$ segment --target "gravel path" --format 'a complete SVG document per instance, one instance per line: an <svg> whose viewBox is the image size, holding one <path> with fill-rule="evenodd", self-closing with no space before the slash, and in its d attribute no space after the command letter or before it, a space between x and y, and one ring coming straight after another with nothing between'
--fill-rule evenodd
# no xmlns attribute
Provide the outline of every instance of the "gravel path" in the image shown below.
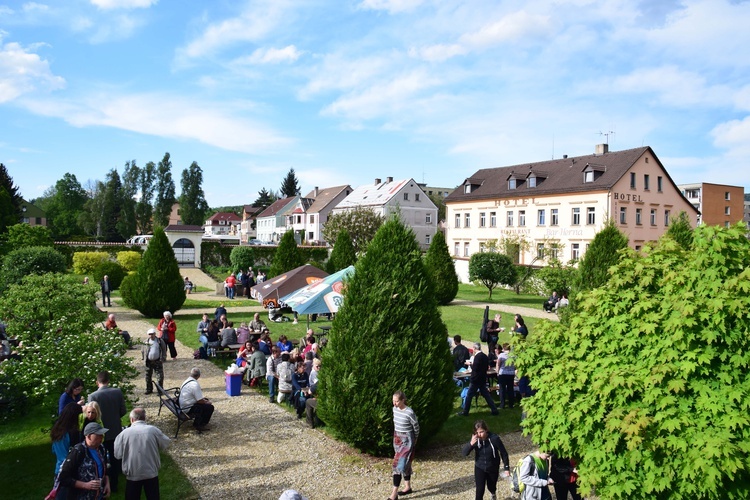
<svg viewBox="0 0 750 500"><path fill-rule="evenodd" d="M364 455L316 430L310 429L305 422L278 405L269 403L267 394L243 386L241 396L231 397L226 394L223 370L208 361L192 359L192 350L177 342L178 357L165 363L165 388L180 386L194 365L200 367L202 374L200 381L204 394L214 403L215 411L211 423L212 431L198 435L189 424L182 426L178 439L174 440L168 451L192 483L202 499L244 498L256 500L276 500L284 489L295 488L312 500L335 499L384 499L391 493L391 460L375 458ZM420 453L415 457L413 481L414 493L405 499L443 499L474 498L473 457L463 457L458 445ZM176 432L176 419L166 408L157 416L159 401L156 393L146 396L140 351L132 350L127 352L141 372L136 385L138 404L146 408L149 422L158 427L171 437ZM117 314L118 325L141 341L152 324L138 313L116 305L108 310ZM533 449L532 443L518 432L501 436L513 464ZM518 498L511 490L508 481L499 481L498 498L511 500ZM192 329L194 325L185 324L178 327Z"/></svg>

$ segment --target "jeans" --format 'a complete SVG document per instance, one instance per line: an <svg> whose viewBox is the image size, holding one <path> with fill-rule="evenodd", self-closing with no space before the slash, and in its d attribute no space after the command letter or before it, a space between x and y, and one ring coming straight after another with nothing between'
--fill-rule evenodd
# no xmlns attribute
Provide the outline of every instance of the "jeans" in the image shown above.
<svg viewBox="0 0 750 500"><path fill-rule="evenodd" d="M273 402L274 398L276 395L276 387L277 383L276 378L272 375L267 375L267 379L269 387L269 397L272 402Z"/></svg>
<svg viewBox="0 0 750 500"><path fill-rule="evenodd" d="M478 392L484 397L493 414L498 412L497 408L487 387L485 381L478 385L472 382L469 387L468 393L464 405L463 413L468 416L470 409L472 400L477 393Z"/></svg>
<svg viewBox="0 0 750 500"><path fill-rule="evenodd" d="M234 299L235 293L235 288L233 287L228 287L229 298L232 299Z"/></svg>

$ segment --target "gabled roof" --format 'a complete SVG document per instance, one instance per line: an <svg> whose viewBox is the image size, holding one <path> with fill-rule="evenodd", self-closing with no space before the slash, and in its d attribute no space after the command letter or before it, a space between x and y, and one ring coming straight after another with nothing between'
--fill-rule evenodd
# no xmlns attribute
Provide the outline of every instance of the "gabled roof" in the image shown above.
<svg viewBox="0 0 750 500"><path fill-rule="evenodd" d="M295 201L299 197L295 196L282 199L276 201L264 210L259 214L258 213L257 218L261 218L275 216L279 212L284 209L287 205Z"/></svg>
<svg viewBox="0 0 750 500"><path fill-rule="evenodd" d="M264 207L260 206L250 205L244 205L243 208L243 216L248 217L246 218L251 218L257 215L263 211Z"/></svg>
<svg viewBox="0 0 750 500"><path fill-rule="evenodd" d="M29 202L22 198L21 199L22 217L46 217L45 211L33 204Z"/></svg>
<svg viewBox="0 0 750 500"><path fill-rule="evenodd" d="M350 185L347 185L331 187L318 190L317 196L315 196L315 190L313 190L307 194L306 198L310 198L314 200L314 202L307 211L309 213L318 213L325 209L339 194L347 190L351 193L353 190Z"/></svg>
<svg viewBox="0 0 750 500"><path fill-rule="evenodd" d="M673 181L651 148L647 146L633 149L525 164L479 170L464 181L462 185L445 198L446 203L486 199L511 198L610 190L645 153L649 153L668 181L677 189ZM539 181L535 187L529 187L526 181L532 172ZM584 182L584 171L592 171L596 173L593 182ZM515 179L523 183L515 189L509 189L509 179ZM468 185L472 186L467 194L464 187Z"/></svg>
<svg viewBox="0 0 750 500"><path fill-rule="evenodd" d="M232 222L240 222L242 218L236 214L229 212L218 212L211 217L207 220L214 222L223 221L221 220Z"/></svg>
<svg viewBox="0 0 750 500"><path fill-rule="evenodd" d="M390 181L363 185L356 188L343 200L336 206L337 209L344 208L352 208L360 206L380 206L384 205L389 201L405 186L412 182L416 184L412 179L405 179L401 180Z"/></svg>
<svg viewBox="0 0 750 500"><path fill-rule="evenodd" d="M205 231L202 226L198 225L181 225L171 224L164 228L164 232L197 232L201 233Z"/></svg>

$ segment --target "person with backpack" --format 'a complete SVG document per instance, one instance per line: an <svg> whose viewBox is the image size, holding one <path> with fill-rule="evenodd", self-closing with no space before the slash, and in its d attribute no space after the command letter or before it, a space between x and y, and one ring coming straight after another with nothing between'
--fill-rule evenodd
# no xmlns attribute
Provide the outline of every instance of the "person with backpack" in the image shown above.
<svg viewBox="0 0 750 500"><path fill-rule="evenodd" d="M475 466L474 470L476 489L475 500L483 500L485 487L489 490L492 500L496 500L496 491L499 474L500 459L502 459L504 467L504 473L506 477L510 475L509 460L508 454L501 440L498 435L490 432L485 420L477 420L474 424L474 430L471 440L462 447L463 456L468 456L473 449L475 453Z"/></svg>
<svg viewBox="0 0 750 500"><path fill-rule="evenodd" d="M549 476L549 462L550 454L541 451L537 451L524 458L520 468L518 482L523 485L521 496L521 500L551 500L551 494L548 488L548 484L554 484L554 482Z"/></svg>

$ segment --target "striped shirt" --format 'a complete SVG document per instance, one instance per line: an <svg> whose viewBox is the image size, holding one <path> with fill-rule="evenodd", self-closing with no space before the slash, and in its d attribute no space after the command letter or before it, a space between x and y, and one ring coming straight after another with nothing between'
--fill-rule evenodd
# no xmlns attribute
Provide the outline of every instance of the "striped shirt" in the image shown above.
<svg viewBox="0 0 750 500"><path fill-rule="evenodd" d="M398 433L414 433L415 441L419 434L419 424L416 415L410 407L406 407L402 410L395 406L394 405L393 410L394 431Z"/></svg>

